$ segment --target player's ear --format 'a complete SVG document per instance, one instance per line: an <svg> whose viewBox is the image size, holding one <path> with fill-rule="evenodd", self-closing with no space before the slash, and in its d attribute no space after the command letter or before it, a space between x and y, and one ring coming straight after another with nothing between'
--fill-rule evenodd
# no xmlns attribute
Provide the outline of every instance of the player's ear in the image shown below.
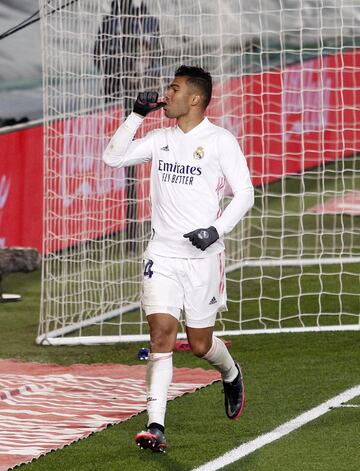
<svg viewBox="0 0 360 471"><path fill-rule="evenodd" d="M192 100L192 105L195 106L196 106L201 103L201 96L197 95L194 95L193 99Z"/></svg>

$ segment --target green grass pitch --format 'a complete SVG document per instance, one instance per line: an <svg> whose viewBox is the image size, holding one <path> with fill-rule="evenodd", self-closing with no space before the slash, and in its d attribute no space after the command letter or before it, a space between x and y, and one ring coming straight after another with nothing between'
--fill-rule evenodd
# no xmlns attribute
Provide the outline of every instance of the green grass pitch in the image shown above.
<svg viewBox="0 0 360 471"><path fill-rule="evenodd" d="M62 469L68 471L168 471L187 471L217 457L242 443L249 441L360 382L360 332L339 332L335 333L321 333L262 335L234 337L231 352L243 365L246 387L246 406L243 416L234 423L225 417L221 384L217 383L190 395L186 395L169 403L166 428L169 450L164 456L137 449L133 439L134 434L144 426L146 419L145 413L116 426L112 426L104 431L40 458L31 464L22 466L25 471L53 471ZM223 469L248 471L359 471L359 438L360 408L333 409L334 410L281 439ZM130 364L137 364L137 351L142 344L127 344L110 346L40 347L35 344L38 322L40 290L40 273L10 275L4 282L5 292L17 292L23 296L23 302L0 305L0 357L42 362L54 362L59 364L116 362ZM176 367L207 367L206 363L196 358L189 352L177 352L173 360Z"/></svg>

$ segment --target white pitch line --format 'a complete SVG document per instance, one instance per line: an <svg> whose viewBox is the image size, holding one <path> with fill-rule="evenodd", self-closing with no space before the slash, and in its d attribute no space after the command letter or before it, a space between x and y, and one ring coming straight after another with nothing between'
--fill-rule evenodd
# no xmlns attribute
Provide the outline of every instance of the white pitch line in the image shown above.
<svg viewBox="0 0 360 471"><path fill-rule="evenodd" d="M270 432L259 436L253 440L243 444L236 448L226 453L218 458L203 465L197 468L192 471L215 471L220 469L227 465L237 461L264 446L277 440L310 422L318 418L335 407L339 407L343 403L345 403L360 395L360 384L330 399L310 410L281 425Z"/></svg>
<svg viewBox="0 0 360 471"><path fill-rule="evenodd" d="M360 405L350 404L342 404L336 407L337 408L360 408Z"/></svg>

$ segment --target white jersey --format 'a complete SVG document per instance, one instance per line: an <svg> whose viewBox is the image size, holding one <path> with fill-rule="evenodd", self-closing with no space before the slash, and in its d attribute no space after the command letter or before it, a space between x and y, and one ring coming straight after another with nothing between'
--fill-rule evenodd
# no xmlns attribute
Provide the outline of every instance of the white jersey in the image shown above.
<svg viewBox="0 0 360 471"><path fill-rule="evenodd" d="M141 139L133 140L135 134L144 119L140 116L132 112L112 138L104 152L103 159L106 164L113 167L131 166L152 160L151 179L152 235L145 255L154 254L170 257L185 258L202 258L224 251L223 235L230 232L253 204L254 192L245 158L235 137L228 131L213 124L206 118L189 132L185 133L177 126L154 130ZM194 247L188 239L182 236L186 233L201 228L207 228L214 225L220 235L219 239L204 251ZM226 180L230 186L234 196L230 203L221 214L220 201L223 196Z"/></svg>

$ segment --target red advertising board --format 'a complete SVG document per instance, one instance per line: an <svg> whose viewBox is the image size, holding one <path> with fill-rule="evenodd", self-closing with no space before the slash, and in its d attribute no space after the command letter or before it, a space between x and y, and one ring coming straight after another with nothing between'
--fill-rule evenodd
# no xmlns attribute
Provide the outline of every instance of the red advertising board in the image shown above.
<svg viewBox="0 0 360 471"><path fill-rule="evenodd" d="M209 113L213 121L229 129L237 136L248 162L254 184L258 185L279 179L283 175L300 172L304 170L338 158L353 154L360 150L360 51L355 50L347 53L316 58L300 64L291 65L281 70L274 70L259 74L230 79L220 88L216 87Z"/></svg>
<svg viewBox="0 0 360 471"><path fill-rule="evenodd" d="M360 52L356 50L335 55L319 57L302 63L290 65L281 70L230 78L214 88L213 98L207 114L213 122L228 129L237 136L248 162L254 184L258 185L277 180L284 175L298 172L360 151ZM121 109L106 114L97 113L50 124L48 128L44 218L42 209L43 193L43 129L42 125L0 135L0 245L21 245L42 248L42 221L45 220L46 235L44 248L46 252L70 246L117 231L124 227L126 215L126 195L124 170L106 168L102 162L101 155L109 136L113 133L120 120ZM149 174L149 165L137 168L138 218L149 218L149 209L147 201L148 185L144 178ZM142 133L164 124L159 117L145 121Z"/></svg>
<svg viewBox="0 0 360 471"><path fill-rule="evenodd" d="M43 211L42 207L43 197L43 125L33 127L3 134L0 134L0 246L27 246L41 249L42 243L42 229Z"/></svg>
<svg viewBox="0 0 360 471"><path fill-rule="evenodd" d="M113 169L106 167L102 160L102 153L108 141L108 136L114 132L119 121L118 112L114 112L111 117L100 113L91 114L59 122L50 123L47 132L47 148L45 188L45 210L44 219L45 229L44 252L53 252L64 248L78 245L88 240L93 240L107 233L112 233L118 231L123 227L126 210L124 169Z"/></svg>

